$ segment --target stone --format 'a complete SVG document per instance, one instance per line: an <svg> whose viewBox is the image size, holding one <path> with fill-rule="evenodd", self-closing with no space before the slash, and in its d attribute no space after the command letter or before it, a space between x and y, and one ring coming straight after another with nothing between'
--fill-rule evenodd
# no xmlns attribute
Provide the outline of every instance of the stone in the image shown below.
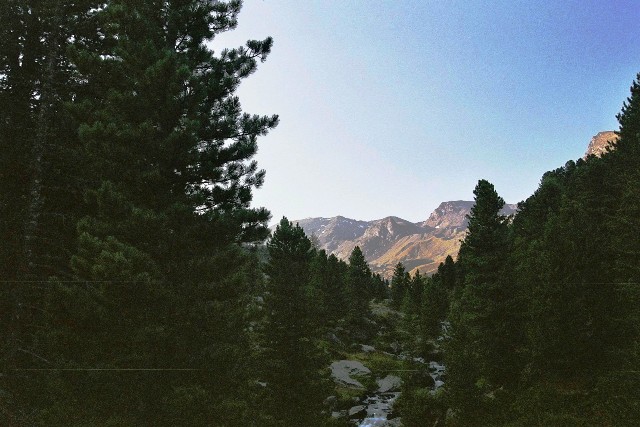
<svg viewBox="0 0 640 427"><path fill-rule="evenodd" d="M366 353L371 353L375 351L375 349L373 346L362 344L361 346L361 350Z"/></svg>
<svg viewBox="0 0 640 427"><path fill-rule="evenodd" d="M359 361L346 360L334 361L330 366L332 376L335 382L341 385L354 388L364 389L365 387L357 380L351 377L354 375L370 375L371 371Z"/></svg>
<svg viewBox="0 0 640 427"><path fill-rule="evenodd" d="M378 387L378 393L385 393L398 390L402 384L402 380L398 377L393 375L388 375L384 378L377 380Z"/></svg>
<svg viewBox="0 0 640 427"><path fill-rule="evenodd" d="M362 405L358 405L353 407L349 409L348 414L349 418L352 419L363 419L367 416L366 406Z"/></svg>

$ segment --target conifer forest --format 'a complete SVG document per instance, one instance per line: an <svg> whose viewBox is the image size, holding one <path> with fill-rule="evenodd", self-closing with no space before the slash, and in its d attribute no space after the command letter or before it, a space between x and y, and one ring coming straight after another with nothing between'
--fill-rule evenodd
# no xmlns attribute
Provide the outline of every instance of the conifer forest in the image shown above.
<svg viewBox="0 0 640 427"><path fill-rule="evenodd" d="M268 58L274 41L269 37L215 52L208 43L237 26L241 0L3 0L0 6L0 426L217 426L224 427L407 426L640 426L640 73L620 103L618 141L602 155L571 160L541 176L538 189L509 216L500 214L505 202L488 180L478 179L466 234L456 257L448 257L432 275L413 272L400 262L389 278L372 271L358 245L347 260L326 252L297 224L282 217L271 230L269 209L252 205L253 193L262 186L266 175L254 159L261 139L280 124L278 115L255 115L243 110L237 89Z"/></svg>

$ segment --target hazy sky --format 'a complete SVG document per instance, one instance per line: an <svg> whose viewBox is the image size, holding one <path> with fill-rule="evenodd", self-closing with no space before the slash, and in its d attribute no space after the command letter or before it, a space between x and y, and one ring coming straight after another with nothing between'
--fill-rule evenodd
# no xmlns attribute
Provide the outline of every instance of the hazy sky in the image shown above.
<svg viewBox="0 0 640 427"><path fill-rule="evenodd" d="M245 112L261 114L280 114L280 126L259 141L258 163L267 171L265 186L255 192L254 205L270 208L275 221L285 215L290 219L338 215L367 220L394 215L413 221L423 220L442 201L474 198L472 192L478 179L488 179L507 202L516 203L533 194L543 173L582 156L591 137L601 130L617 130L616 116L640 67L640 0L618 1L607 0L507 1L245 0L237 29L214 40L213 50L241 45L248 39L275 38L272 54L241 87L239 94Z"/></svg>

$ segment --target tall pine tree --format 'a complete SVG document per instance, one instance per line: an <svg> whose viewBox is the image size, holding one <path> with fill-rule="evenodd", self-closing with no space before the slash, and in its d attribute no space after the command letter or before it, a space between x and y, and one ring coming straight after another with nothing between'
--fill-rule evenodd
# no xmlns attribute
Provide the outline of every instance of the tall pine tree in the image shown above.
<svg viewBox="0 0 640 427"><path fill-rule="evenodd" d="M468 216L469 224L467 234L461 245L458 262L463 273L463 288L461 294L452 304L451 321L451 336L447 351L447 365L451 396L454 407L460 410L463 417L477 417L482 410L485 394L517 380L518 365L515 352L518 341L519 325L512 321L513 286L504 280L505 263L509 248L507 220L500 213L505 201L499 197L492 184L481 179L474 190L475 204Z"/></svg>
<svg viewBox="0 0 640 427"><path fill-rule="evenodd" d="M277 118L245 114L235 93L239 85L271 51L271 39L249 41L245 46L214 53L209 46L217 34L235 28L242 2L112 0L104 2L3 2L0 11L6 26L0 54L10 64L2 70L2 108L15 99L21 103L7 124L12 131L2 135L1 145L12 153L6 161L27 166L22 178L2 174L2 210L7 200L19 202L2 216L24 221L0 229L11 244L0 253L11 277L57 278L30 304L41 311L36 338L27 338L12 315L3 325L13 338L2 357L15 366L52 368L166 369L170 371L140 371L128 376L107 376L99 371L68 377L57 372L12 374L9 379L18 410L48 424L114 423L119 424L161 423L185 412L182 423L238 425L246 424L245 365L249 356L243 321L249 280L247 256L238 244L266 238L267 210L251 208L252 190L262 184L264 176L253 159L258 139L277 124ZM61 410L81 397L89 409ZM177 373L171 369L200 369L200 374ZM8 312L26 304L15 300ZM16 236L12 230L25 230Z"/></svg>
<svg viewBox="0 0 640 427"><path fill-rule="evenodd" d="M326 391L323 386L321 375L321 369L327 365L315 345L318 327L312 314L313 300L310 286L311 264L314 255L311 243L300 226L295 226L283 217L268 243L269 261L266 267L268 282L266 298L267 321L265 331L263 376L267 384L265 400L266 405L265 424L289 426L320 425L322 417L321 410Z"/></svg>
<svg viewBox="0 0 640 427"><path fill-rule="evenodd" d="M369 306L369 302L373 296L372 274L370 269L360 248L357 245L352 251L348 261L347 285L348 311L347 321L355 337L363 340L368 336L367 319L370 311Z"/></svg>

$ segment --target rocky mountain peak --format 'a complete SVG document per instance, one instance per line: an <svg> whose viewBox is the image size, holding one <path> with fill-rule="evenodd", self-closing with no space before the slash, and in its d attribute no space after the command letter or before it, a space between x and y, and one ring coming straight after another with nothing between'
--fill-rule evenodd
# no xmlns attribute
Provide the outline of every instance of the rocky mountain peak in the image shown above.
<svg viewBox="0 0 640 427"><path fill-rule="evenodd" d="M459 227L466 227L467 223L466 216L470 211L474 203L473 201L467 201L459 200L457 201L451 201L443 202L434 210L426 221L420 224L420 225L438 229L442 228Z"/></svg>
<svg viewBox="0 0 640 427"><path fill-rule="evenodd" d="M345 241L350 241L359 238L365 231L370 223L364 221L360 221L340 216L336 216L329 218L308 218L296 221L305 231L306 234L315 236L323 249L330 253L336 250L341 243Z"/></svg>
<svg viewBox="0 0 640 427"><path fill-rule="evenodd" d="M605 153L608 147L614 145L618 139L618 135L613 131L603 131L595 135L591 140L589 144L586 152L584 158L588 157L590 155L594 155L598 157Z"/></svg>

